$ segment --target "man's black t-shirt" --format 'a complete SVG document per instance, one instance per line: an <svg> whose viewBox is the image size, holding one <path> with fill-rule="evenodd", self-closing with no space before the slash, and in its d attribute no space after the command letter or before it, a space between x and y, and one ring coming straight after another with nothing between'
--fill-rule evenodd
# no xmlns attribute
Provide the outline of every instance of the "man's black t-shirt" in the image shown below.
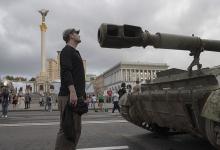
<svg viewBox="0 0 220 150"><path fill-rule="evenodd" d="M82 59L80 55L79 51L68 45L66 45L62 50L60 54L60 69L61 85L60 89L59 96L68 96L69 94L69 85L74 85L76 91L77 97L80 97L85 96L85 72Z"/></svg>

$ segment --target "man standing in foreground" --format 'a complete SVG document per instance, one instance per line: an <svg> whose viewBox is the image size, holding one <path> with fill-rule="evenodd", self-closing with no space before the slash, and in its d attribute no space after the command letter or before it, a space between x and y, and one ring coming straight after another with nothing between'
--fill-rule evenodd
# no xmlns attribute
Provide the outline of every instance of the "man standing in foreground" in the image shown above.
<svg viewBox="0 0 220 150"><path fill-rule="evenodd" d="M76 50L77 45L81 42L79 34L79 31L78 31L73 28L74 29L68 29L63 32L63 39L66 43L66 45L62 50L60 56L60 67L61 85L58 100L58 107L60 111L60 124L63 124L62 123L62 115L64 111L65 106L68 100L75 107L76 107L78 99L84 99L85 93L85 74L82 59L78 50ZM73 113L74 125L74 129L75 131L73 136L75 137L75 142L68 140L65 136L61 125L60 125L60 129L57 135L56 145L55 146L55 150L75 150L81 133L81 116L74 112Z"/></svg>

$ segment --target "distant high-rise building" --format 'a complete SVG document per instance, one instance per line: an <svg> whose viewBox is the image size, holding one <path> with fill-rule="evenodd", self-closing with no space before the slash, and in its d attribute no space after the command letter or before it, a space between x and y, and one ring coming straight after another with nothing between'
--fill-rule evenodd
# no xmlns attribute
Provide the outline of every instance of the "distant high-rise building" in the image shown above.
<svg viewBox="0 0 220 150"><path fill-rule="evenodd" d="M86 82L90 82L96 79L96 75L92 74L86 74Z"/></svg>
<svg viewBox="0 0 220 150"><path fill-rule="evenodd" d="M60 78L60 55L61 51L57 51L57 57L55 59L51 58L47 59L47 71L48 79L51 81L59 80ZM83 60L83 64L85 71L86 74L86 60Z"/></svg>
<svg viewBox="0 0 220 150"><path fill-rule="evenodd" d="M59 67L57 60L50 58L51 59L47 59L47 72L49 80L52 81L59 79L58 76L58 65Z"/></svg>

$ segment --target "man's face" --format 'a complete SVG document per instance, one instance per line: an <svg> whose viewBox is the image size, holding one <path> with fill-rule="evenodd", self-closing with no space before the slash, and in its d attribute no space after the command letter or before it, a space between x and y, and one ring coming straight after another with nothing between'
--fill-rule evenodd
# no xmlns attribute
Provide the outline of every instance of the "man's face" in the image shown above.
<svg viewBox="0 0 220 150"><path fill-rule="evenodd" d="M75 33L70 34L70 39L74 40L75 42L80 43L81 42L80 37L80 35L74 32Z"/></svg>

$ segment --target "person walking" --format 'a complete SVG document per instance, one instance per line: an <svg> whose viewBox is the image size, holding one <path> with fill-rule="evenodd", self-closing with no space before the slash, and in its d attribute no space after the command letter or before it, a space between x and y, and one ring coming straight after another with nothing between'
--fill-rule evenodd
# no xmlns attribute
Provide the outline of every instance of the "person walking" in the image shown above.
<svg viewBox="0 0 220 150"><path fill-rule="evenodd" d="M116 110L117 108L120 113L119 99L119 94L116 92L115 91L112 97L113 101L113 107L112 112L113 114L115 110Z"/></svg>
<svg viewBox="0 0 220 150"><path fill-rule="evenodd" d="M13 96L13 102L12 100L13 108L14 109L16 109L16 106L18 102L18 95L17 97L16 92Z"/></svg>
<svg viewBox="0 0 220 150"><path fill-rule="evenodd" d="M9 92L7 88L5 87L3 88L2 97L2 116L1 117L7 118L8 116L7 115L8 111L9 99Z"/></svg>
<svg viewBox="0 0 220 150"><path fill-rule="evenodd" d="M141 93L141 87L139 83L139 79L138 81L137 79L136 84L133 88L133 90L132 94L137 94L137 95Z"/></svg>
<svg viewBox="0 0 220 150"><path fill-rule="evenodd" d="M29 94L28 107L29 108L30 108L31 102L32 99L30 94Z"/></svg>
<svg viewBox="0 0 220 150"><path fill-rule="evenodd" d="M50 93L48 93L46 97L46 104L48 107L47 111L52 112L52 98Z"/></svg>
<svg viewBox="0 0 220 150"><path fill-rule="evenodd" d="M92 106L95 112L97 111L95 105L96 107L97 96L96 98L95 94L93 94L92 99Z"/></svg>
<svg viewBox="0 0 220 150"><path fill-rule="evenodd" d="M44 96L45 108L44 106L45 111L48 111L49 108L48 103L48 99L49 101L48 97L48 93L45 93Z"/></svg>
<svg viewBox="0 0 220 150"><path fill-rule="evenodd" d="M29 97L29 93L26 93L25 96L25 109L28 109Z"/></svg>
<svg viewBox="0 0 220 150"><path fill-rule="evenodd" d="M74 130L73 134L74 139L73 141L68 140L64 133L64 129L62 127L62 119L65 106L67 104L68 100L73 107L74 108L76 108L77 104L78 103L79 103L84 100L86 95L85 90L85 73L83 63L83 61L79 52L76 48L79 43L81 42L79 32L80 31L73 28L71 29L66 29L63 33L63 39L66 43L66 45L62 50L60 54L60 65L61 85L58 100L58 107L60 111L60 128L57 134L57 137L55 146L55 150L75 150L77 146L81 133L81 115L74 111L72 111L72 117L74 121Z"/></svg>
<svg viewBox="0 0 220 150"><path fill-rule="evenodd" d="M101 94L100 93L98 97L99 103L99 107L100 111L104 111L103 110L104 96Z"/></svg>
<svg viewBox="0 0 220 150"><path fill-rule="evenodd" d="M88 108L91 101L91 96L89 95L86 96L86 101L85 101L87 105Z"/></svg>

